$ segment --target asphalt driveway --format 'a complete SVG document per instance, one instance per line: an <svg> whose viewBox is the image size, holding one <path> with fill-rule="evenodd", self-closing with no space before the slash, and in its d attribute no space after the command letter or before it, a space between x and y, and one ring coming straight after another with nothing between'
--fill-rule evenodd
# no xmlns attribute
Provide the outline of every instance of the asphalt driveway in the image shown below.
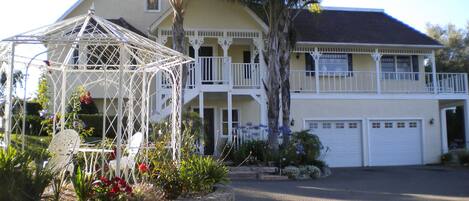
<svg viewBox="0 0 469 201"><path fill-rule="evenodd" d="M318 180L300 181L233 181L232 186L234 186L236 196L236 200L244 201L271 200L287 200L291 201L310 200L423 200L427 201L438 200L469 200L469 169L465 168L455 168L435 166L411 166L409 167L384 167L362 168L353 168L333 169L333 175L328 178Z"/></svg>

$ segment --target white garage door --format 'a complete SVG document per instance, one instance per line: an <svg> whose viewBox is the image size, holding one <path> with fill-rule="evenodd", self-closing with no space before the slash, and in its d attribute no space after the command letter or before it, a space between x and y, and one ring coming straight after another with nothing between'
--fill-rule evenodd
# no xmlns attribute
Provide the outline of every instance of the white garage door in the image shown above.
<svg viewBox="0 0 469 201"><path fill-rule="evenodd" d="M311 120L306 122L306 128L309 128L311 133L317 135L326 149L324 154L326 163L332 167L355 167L362 166L362 139L361 135L362 131L361 125L361 121L321 121Z"/></svg>
<svg viewBox="0 0 469 201"><path fill-rule="evenodd" d="M369 123L370 129L369 139L370 159L369 157L370 166L403 165L409 165L422 164L422 149L421 120L398 120L394 121L380 120L374 120Z"/></svg>

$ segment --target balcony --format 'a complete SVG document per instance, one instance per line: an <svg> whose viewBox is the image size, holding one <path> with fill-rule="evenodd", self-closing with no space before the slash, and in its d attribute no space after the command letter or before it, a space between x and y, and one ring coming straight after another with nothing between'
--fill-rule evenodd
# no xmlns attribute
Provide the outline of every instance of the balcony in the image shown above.
<svg viewBox="0 0 469 201"><path fill-rule="evenodd" d="M468 82L466 73L437 73L435 77L436 79L436 92L433 81L434 78L432 73L395 72L389 73L381 73L379 79L376 71L354 71L332 72L320 72L318 77L314 71L293 70L290 72L291 90L294 93L376 93L399 94L430 94L434 93L443 94L468 94Z"/></svg>
<svg viewBox="0 0 469 201"><path fill-rule="evenodd" d="M190 63L188 66L188 70L186 88L192 89L198 86L204 89L259 89L261 81L260 78L260 65L257 63L231 63L231 58L227 57L199 57L198 63ZM168 79L167 80L163 74L161 81L161 86L164 88L170 88L170 83Z"/></svg>
<svg viewBox="0 0 469 201"><path fill-rule="evenodd" d="M315 71L297 70L291 70L290 75L290 83L292 93L338 94L440 94L468 94L468 79L466 73L438 73L434 76L431 72L385 72L378 74L374 71L339 71L329 72L321 71L318 75ZM210 90L212 89L225 91L228 90L256 90L261 89L261 66L257 63L232 63L230 57L199 57L198 62L189 64L186 88L191 89L199 87L203 90ZM170 88L169 81L162 76L161 83L162 88ZM437 82L434 84L434 78Z"/></svg>

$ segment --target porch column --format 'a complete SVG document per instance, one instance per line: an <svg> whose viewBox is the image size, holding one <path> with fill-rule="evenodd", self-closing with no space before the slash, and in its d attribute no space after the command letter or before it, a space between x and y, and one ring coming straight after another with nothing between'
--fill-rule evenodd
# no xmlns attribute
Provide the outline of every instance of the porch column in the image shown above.
<svg viewBox="0 0 469 201"><path fill-rule="evenodd" d="M199 93L199 117L201 120L202 124L205 124L204 119L204 93L205 92L201 91ZM203 141L199 141L199 151L202 153L200 154L204 154L204 143Z"/></svg>
<svg viewBox="0 0 469 201"><path fill-rule="evenodd" d="M259 66L260 70L259 79L260 101L261 99L260 110L261 114L260 115L260 124L266 126L267 126L268 121L267 114L267 100L263 85L263 81L264 81L266 76L267 68L266 64L264 60L264 42L262 38L253 38L253 43L256 48L257 52L259 55Z"/></svg>
<svg viewBox="0 0 469 201"><path fill-rule="evenodd" d="M223 68L222 70L224 71L222 75L224 76L224 79L222 80L226 80L227 77L228 79L230 89L233 85L231 73L231 68L230 63L231 63L228 58L228 51L233 41L233 38L231 37L227 37L226 31L224 34L224 37L218 38L218 42L221 47L222 47L223 51L223 58L224 56L223 63Z"/></svg>
<svg viewBox="0 0 469 201"><path fill-rule="evenodd" d="M432 64L432 72L433 88L434 88L433 93L436 94L438 93L438 84L436 70L435 52L434 50L433 50L431 55L430 57Z"/></svg>
<svg viewBox="0 0 469 201"><path fill-rule="evenodd" d="M441 109L440 110L440 124L441 134L441 138L442 154L448 153L448 149L447 134L447 128L446 113L448 109L447 108L443 108Z"/></svg>
<svg viewBox="0 0 469 201"><path fill-rule="evenodd" d="M310 54L314 60L314 64L315 68L314 67L315 77L316 93L319 94L320 92L320 84L319 79L320 73L319 64L319 60L322 54L319 52L317 46L314 51L315 52L311 52Z"/></svg>
<svg viewBox="0 0 469 201"><path fill-rule="evenodd" d="M465 146L466 150L469 150L469 99L465 99L464 102L464 116L465 134Z"/></svg>
<svg viewBox="0 0 469 201"><path fill-rule="evenodd" d="M371 55L374 61L375 61L376 75L376 81L377 93L380 94L381 94L381 75L380 71L381 61L382 54L380 53L379 52L377 48L374 53Z"/></svg>
<svg viewBox="0 0 469 201"><path fill-rule="evenodd" d="M196 85L200 87L202 76L203 78L202 73L199 58L199 50L201 46L204 42L204 37L194 36L190 36L189 38L189 42L194 49L195 68L196 78Z"/></svg>
<svg viewBox="0 0 469 201"><path fill-rule="evenodd" d="M228 124L228 142L231 143L232 141L232 120L233 122L232 117L232 93L230 92L228 92L228 102L227 106Z"/></svg>

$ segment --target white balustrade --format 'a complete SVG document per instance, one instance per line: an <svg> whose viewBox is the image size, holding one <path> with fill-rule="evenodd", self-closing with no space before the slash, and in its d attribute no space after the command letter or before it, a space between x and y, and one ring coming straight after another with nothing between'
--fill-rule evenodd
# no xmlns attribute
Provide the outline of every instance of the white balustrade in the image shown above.
<svg viewBox="0 0 469 201"><path fill-rule="evenodd" d="M259 64L243 63L233 63L231 66L231 73L233 85L234 88L255 88L260 87L260 68Z"/></svg>

